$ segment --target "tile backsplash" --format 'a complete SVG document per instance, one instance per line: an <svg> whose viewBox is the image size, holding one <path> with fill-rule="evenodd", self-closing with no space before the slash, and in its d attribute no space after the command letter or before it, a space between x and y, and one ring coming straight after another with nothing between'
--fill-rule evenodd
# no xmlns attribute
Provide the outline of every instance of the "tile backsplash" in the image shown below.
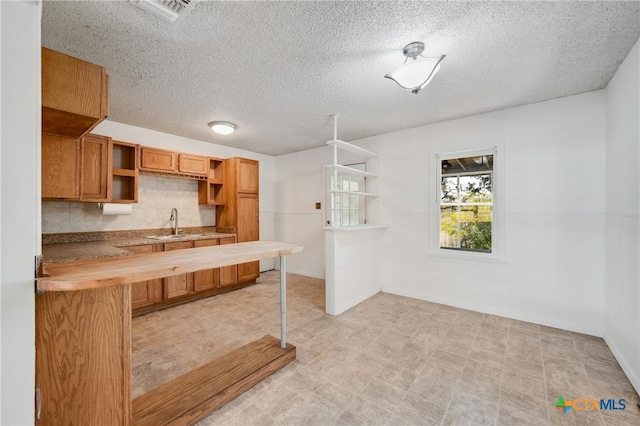
<svg viewBox="0 0 640 426"><path fill-rule="evenodd" d="M171 228L173 223L169 220L172 207L178 208L179 227L215 226L215 206L198 205L198 181L140 174L139 178L138 193L138 203L132 205L133 210L131 215L104 216L96 203L51 201L42 201L42 232L46 234L51 233L124 230L139 229Z"/></svg>

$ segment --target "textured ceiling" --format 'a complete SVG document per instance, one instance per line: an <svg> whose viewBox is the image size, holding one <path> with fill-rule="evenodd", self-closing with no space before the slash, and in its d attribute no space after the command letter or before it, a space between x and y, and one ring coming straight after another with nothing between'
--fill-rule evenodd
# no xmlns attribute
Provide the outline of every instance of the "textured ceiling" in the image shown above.
<svg viewBox="0 0 640 426"><path fill-rule="evenodd" d="M330 114L340 113L338 137L344 141L604 88L640 35L639 2L327 2L238 2L200 1L178 26L165 22L126 1L44 1L42 21L42 45L106 67L110 80L110 120L267 154L277 155L321 146L333 136ZM413 40L426 43L425 56L447 55L438 76L416 96L383 77L403 62L402 47ZM213 120L230 120L240 127L232 136L215 136L206 125Z"/></svg>

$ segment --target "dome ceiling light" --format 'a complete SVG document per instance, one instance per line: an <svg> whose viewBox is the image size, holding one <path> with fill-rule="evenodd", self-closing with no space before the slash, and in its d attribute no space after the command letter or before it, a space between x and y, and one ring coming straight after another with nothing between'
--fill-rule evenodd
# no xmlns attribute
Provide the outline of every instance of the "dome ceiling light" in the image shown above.
<svg viewBox="0 0 640 426"><path fill-rule="evenodd" d="M444 59L446 55L433 58L421 56L425 46L423 42L411 42L403 48L403 53L406 57L405 62L390 74L384 76L394 81L403 88L416 94L426 86L440 70L440 62Z"/></svg>
<svg viewBox="0 0 640 426"><path fill-rule="evenodd" d="M214 132L221 135L228 135L233 133L238 127L234 124L229 122L223 121L216 121L209 123L209 126L212 130Z"/></svg>

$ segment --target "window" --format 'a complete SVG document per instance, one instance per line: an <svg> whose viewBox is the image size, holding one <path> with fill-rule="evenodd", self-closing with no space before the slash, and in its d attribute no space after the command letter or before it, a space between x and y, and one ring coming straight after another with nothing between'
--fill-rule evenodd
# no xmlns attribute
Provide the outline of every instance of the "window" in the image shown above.
<svg viewBox="0 0 640 426"><path fill-rule="evenodd" d="M438 181L440 185L438 201L439 211L439 248L445 250L461 251L483 253L494 253L494 150L467 154L461 154L449 156L438 156L439 177Z"/></svg>
<svg viewBox="0 0 640 426"><path fill-rule="evenodd" d="M332 214L331 225L340 227L361 225L366 224L364 196L366 192L366 179L363 175L337 170L335 176L330 176L331 181L332 195L330 200ZM365 171L365 163L349 164L345 169L349 169Z"/></svg>

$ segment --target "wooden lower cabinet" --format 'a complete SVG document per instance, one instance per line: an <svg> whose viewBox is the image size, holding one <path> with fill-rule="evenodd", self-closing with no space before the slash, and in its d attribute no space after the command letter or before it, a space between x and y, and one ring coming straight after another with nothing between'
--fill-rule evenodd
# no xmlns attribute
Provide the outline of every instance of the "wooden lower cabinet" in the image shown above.
<svg viewBox="0 0 640 426"><path fill-rule="evenodd" d="M220 268L220 279L219 286L222 287L234 285L237 283L237 265L231 265ZM220 241L220 245L229 244L235 244L235 238L221 238Z"/></svg>
<svg viewBox="0 0 640 426"><path fill-rule="evenodd" d="M161 302L163 299L162 279L156 279L131 284L131 303L133 309L139 308ZM162 245L156 244L158 245L144 245L127 247L126 249L134 254L147 253L162 251Z"/></svg>
<svg viewBox="0 0 640 426"><path fill-rule="evenodd" d="M215 268L206 270L198 271L193 274L193 289L195 293L213 290L219 286L220 268ZM220 239L211 239L209 240L198 240L194 241L194 248L201 247L215 246L220 244Z"/></svg>
<svg viewBox="0 0 640 426"><path fill-rule="evenodd" d="M170 277L164 278L164 299L166 300L186 296L193 293L193 273L188 274L183 274ZM193 241L182 241L180 242L164 243L164 251L187 249L193 248Z"/></svg>
<svg viewBox="0 0 640 426"><path fill-rule="evenodd" d="M134 315L146 314L155 310L218 293L241 287L241 284L247 285L259 275L259 262L251 262L240 265L232 265L219 268L215 268L153 280L139 282L131 284L131 305ZM161 244L151 244L125 247L125 249L135 254L187 249L237 243L235 236L226 238L188 241L180 241ZM243 282L238 280L238 272L252 278Z"/></svg>

